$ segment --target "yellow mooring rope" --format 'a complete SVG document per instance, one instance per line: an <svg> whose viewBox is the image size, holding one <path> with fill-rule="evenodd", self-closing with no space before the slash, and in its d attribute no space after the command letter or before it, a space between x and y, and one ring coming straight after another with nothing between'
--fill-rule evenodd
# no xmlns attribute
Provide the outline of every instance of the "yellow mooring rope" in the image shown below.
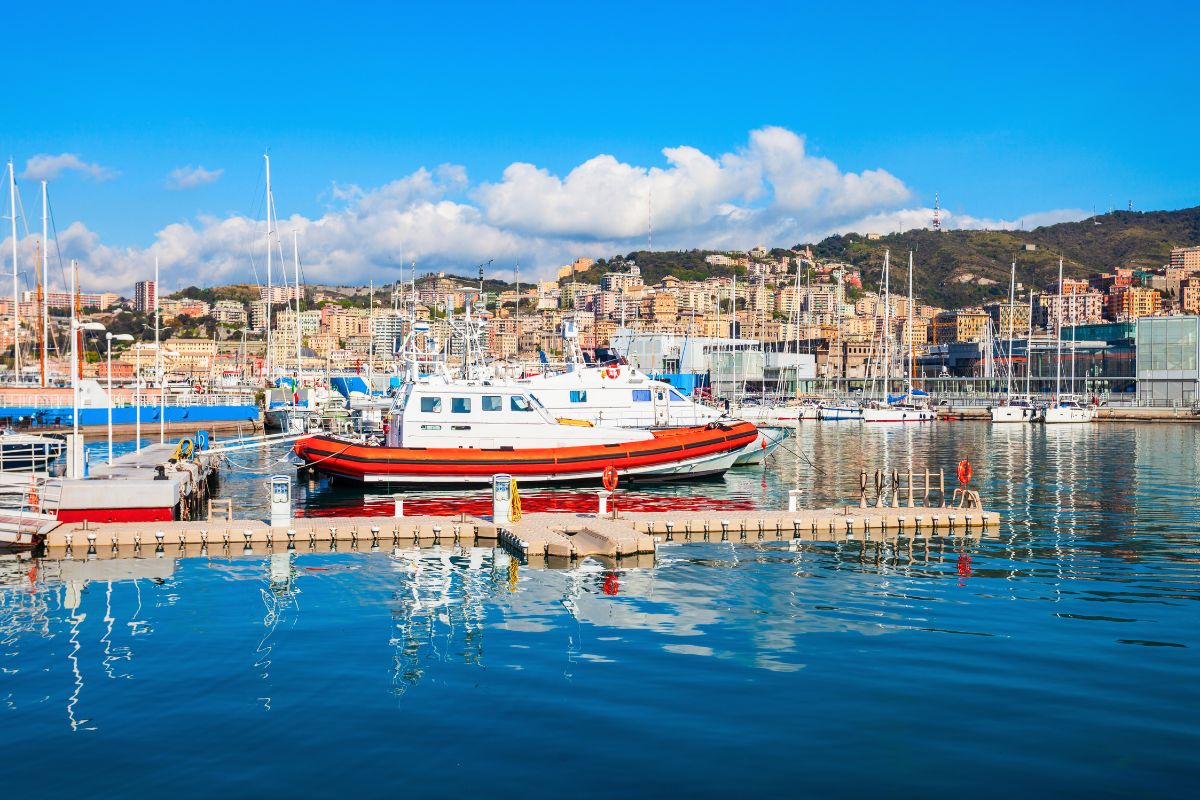
<svg viewBox="0 0 1200 800"><path fill-rule="evenodd" d="M519 522L522 517L522 513L521 502L518 490L518 485L517 481L514 477L511 482L511 522Z"/></svg>

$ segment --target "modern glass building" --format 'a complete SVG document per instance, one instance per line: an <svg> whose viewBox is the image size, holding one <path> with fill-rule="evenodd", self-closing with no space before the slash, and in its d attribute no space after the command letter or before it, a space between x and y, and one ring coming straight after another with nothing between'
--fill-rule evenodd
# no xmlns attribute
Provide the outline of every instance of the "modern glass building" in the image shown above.
<svg viewBox="0 0 1200 800"><path fill-rule="evenodd" d="M1159 404L1175 402L1187 405L1195 402L1199 398L1200 372L1200 316L1170 316L1166 317L1145 317L1138 320L1136 354L1138 403L1143 404Z"/></svg>

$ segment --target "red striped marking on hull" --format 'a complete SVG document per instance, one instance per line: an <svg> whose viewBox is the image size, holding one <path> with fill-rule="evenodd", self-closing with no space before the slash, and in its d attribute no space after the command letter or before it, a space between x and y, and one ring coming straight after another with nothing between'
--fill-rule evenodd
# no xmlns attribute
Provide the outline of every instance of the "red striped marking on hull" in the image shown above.
<svg viewBox="0 0 1200 800"><path fill-rule="evenodd" d="M653 432L654 438L612 446L597 445L557 448L537 448L510 450L486 450L467 448L402 448L372 447L348 443L321 434L296 441L293 452L316 469L347 477L387 476L402 480L419 479L424 476L488 477L499 472L520 476L550 476L566 479L586 477L612 465L620 471L641 467L662 466L710 455L743 449L758 437L757 427L749 423L738 423L722 428L711 429L706 426Z"/></svg>

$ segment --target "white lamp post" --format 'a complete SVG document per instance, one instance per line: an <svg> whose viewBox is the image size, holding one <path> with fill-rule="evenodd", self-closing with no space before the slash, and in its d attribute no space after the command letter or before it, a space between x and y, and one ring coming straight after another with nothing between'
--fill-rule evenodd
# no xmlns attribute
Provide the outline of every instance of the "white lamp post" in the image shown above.
<svg viewBox="0 0 1200 800"><path fill-rule="evenodd" d="M79 417L79 348L82 331L105 331L105 327L97 322L81 322L72 314L72 347L71 352L73 400L73 421L74 447L78 447L80 426ZM80 477L75 471L75 455L72 451L69 462L72 474L68 477L76 478Z"/></svg>
<svg viewBox="0 0 1200 800"><path fill-rule="evenodd" d="M141 390L140 354L143 350L150 349L157 350L157 344L140 342L134 348L136 353L135 366L135 404L136 408L135 419L135 435L136 443L135 447L136 451L140 452L141 442Z"/></svg>
<svg viewBox="0 0 1200 800"><path fill-rule="evenodd" d="M108 402L107 428L108 450L108 463L111 468L113 461L113 398L112 394L111 355L113 341L122 341L131 342L135 339L129 334L114 334L106 331L107 382Z"/></svg>

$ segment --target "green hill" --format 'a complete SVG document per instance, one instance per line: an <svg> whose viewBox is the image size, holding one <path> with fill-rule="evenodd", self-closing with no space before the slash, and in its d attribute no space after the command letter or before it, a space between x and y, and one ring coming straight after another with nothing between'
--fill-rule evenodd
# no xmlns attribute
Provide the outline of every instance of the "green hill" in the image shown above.
<svg viewBox="0 0 1200 800"><path fill-rule="evenodd" d="M1176 211L1115 212L1076 222L1055 224L1026 231L946 231L914 230L869 241L857 234L829 237L812 247L817 257L844 260L863 269L865 286L874 288L880 279L884 251L890 248L895 266L893 277L903 277L909 249L914 251L916 293L931 303L953 308L1007 296L1011 260L1017 260L1017 281L1038 288L1047 287L1056 280L1059 254L1064 258L1064 273L1077 278L1122 267L1157 268L1168 263L1171 247L1200 245L1200 206ZM1026 243L1037 246L1035 251L1026 251Z"/></svg>
<svg viewBox="0 0 1200 800"><path fill-rule="evenodd" d="M891 249L897 286L904 287L908 250L914 250L916 294L928 302L945 307L959 307L1007 297L1011 260L1017 260L1017 279L1027 287L1046 288L1056 280L1059 254L1064 258L1064 271L1070 277L1081 277L1119 267L1159 268L1168 262L1171 247L1200 245L1200 206L1176 211L1114 212L1080 221L1046 226L1027 231L954 230L948 231L913 230L870 240L857 233L830 237L810 246L820 260L843 260L863 270L865 288L874 289L880 281L884 251ZM646 283L655 283L669 273L685 281L746 272L741 268L707 265L704 257L716 251L689 250L685 251L635 251L623 257L637 262ZM604 272L621 268L621 256L599 262L573 279L597 284ZM787 251L773 250L776 257ZM1027 244L1037 247L1026 251Z"/></svg>

